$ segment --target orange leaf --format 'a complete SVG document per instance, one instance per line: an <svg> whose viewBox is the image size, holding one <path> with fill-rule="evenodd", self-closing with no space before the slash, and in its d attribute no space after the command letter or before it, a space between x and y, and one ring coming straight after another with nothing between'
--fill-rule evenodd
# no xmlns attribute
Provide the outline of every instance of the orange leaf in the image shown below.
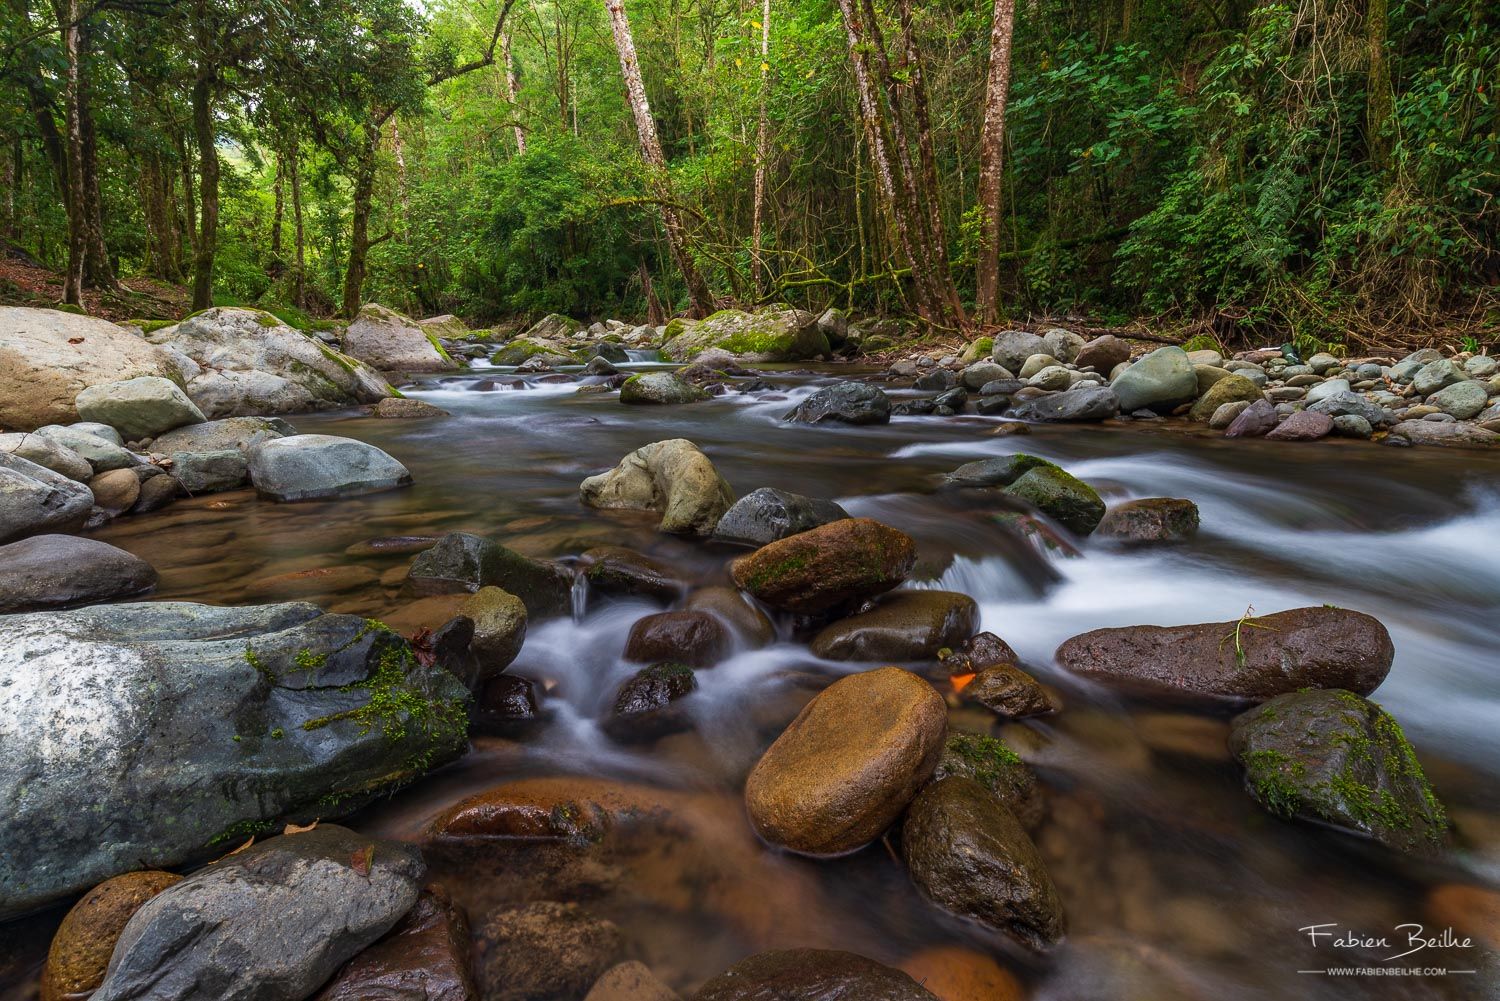
<svg viewBox="0 0 1500 1001"><path fill-rule="evenodd" d="M318 821L316 820L310 824L305 826L301 826L289 823L284 826L283 835L293 835L308 832L314 830L318 825Z"/></svg>
<svg viewBox="0 0 1500 1001"><path fill-rule="evenodd" d="M369 844L363 849L354 853L351 862L353 870L358 874L366 877L370 875L374 851L374 844Z"/></svg>

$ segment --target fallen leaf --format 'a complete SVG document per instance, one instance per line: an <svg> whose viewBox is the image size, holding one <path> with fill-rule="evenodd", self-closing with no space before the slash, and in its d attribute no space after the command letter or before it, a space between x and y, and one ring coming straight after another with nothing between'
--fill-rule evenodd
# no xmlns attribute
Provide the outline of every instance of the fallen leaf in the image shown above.
<svg viewBox="0 0 1500 1001"><path fill-rule="evenodd" d="M71 345L76 345L84 342L85 338L81 337L74 337L68 339L67 343Z"/></svg>
<svg viewBox="0 0 1500 1001"><path fill-rule="evenodd" d="M366 877L370 875L374 851L374 844L369 844L363 849L354 853L351 862L353 870L358 874Z"/></svg>
<svg viewBox="0 0 1500 1001"><path fill-rule="evenodd" d="M305 826L301 826L289 823L284 826L283 835L293 835L308 832L314 830L318 825L318 821L314 820L311 824Z"/></svg>

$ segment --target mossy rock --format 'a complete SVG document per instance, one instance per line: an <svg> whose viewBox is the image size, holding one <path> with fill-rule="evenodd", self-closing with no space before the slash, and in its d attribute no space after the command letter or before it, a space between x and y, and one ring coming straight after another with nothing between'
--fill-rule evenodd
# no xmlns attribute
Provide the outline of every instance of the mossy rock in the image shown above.
<svg viewBox="0 0 1500 1001"><path fill-rule="evenodd" d="M1398 851L1421 855L1440 855L1449 843L1449 821L1400 725L1377 704L1345 689L1317 689L1283 694L1234 718L1229 749L1244 768L1246 789L1263 808L1280 818L1313 821L1367 837Z"/></svg>
<svg viewBox="0 0 1500 1001"><path fill-rule="evenodd" d="M1055 465L1048 464L1031 469L1019 477L1006 489L1008 493L1028 502L1076 535L1085 536L1092 533L1104 516L1105 504L1093 488Z"/></svg>
<svg viewBox="0 0 1500 1001"><path fill-rule="evenodd" d="M1044 807L1035 773L1013 750L997 738L979 734L953 733L948 737L943 754L933 778L934 782L955 775L972 779L989 792L1013 812L1026 828L1034 831L1043 818Z"/></svg>
<svg viewBox="0 0 1500 1001"><path fill-rule="evenodd" d="M673 361L687 360L705 351L715 349L764 361L798 361L829 354L832 350L814 315L796 309L775 309L752 314L737 310L720 311L700 322L673 320L668 326L662 351L664 356Z"/></svg>
<svg viewBox="0 0 1500 1001"><path fill-rule="evenodd" d="M543 356L549 359L557 359L558 363L566 364L574 362L573 356L564 349L547 343L533 340L526 337L520 337L510 342L496 352L491 359L492 364L499 366L518 366L537 356Z"/></svg>
<svg viewBox="0 0 1500 1001"><path fill-rule="evenodd" d="M975 362L989 358L993 350L994 344L993 338L988 336L982 336L969 343L969 344L959 358L966 364Z"/></svg>

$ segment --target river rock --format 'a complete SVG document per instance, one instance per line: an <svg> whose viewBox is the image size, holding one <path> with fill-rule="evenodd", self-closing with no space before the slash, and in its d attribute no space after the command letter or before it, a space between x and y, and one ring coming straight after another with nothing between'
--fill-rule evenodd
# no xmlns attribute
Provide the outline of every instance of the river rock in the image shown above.
<svg viewBox="0 0 1500 1001"><path fill-rule="evenodd" d="M1386 628L1370 615L1330 606L1296 609L1234 621L1181 626L1137 626L1099 629L1070 638L1055 652L1058 663L1075 674L1141 695L1206 706L1259 702L1306 687L1344 688L1368 695L1385 679L1394 658L1394 647Z"/></svg>
<svg viewBox="0 0 1500 1001"><path fill-rule="evenodd" d="M0 306L0 429L28 431L44 425L79 420L75 399L88 387L138 377L183 378L171 355L145 342L132 331L101 319L56 310Z"/></svg>
<svg viewBox="0 0 1500 1001"><path fill-rule="evenodd" d="M667 325L661 350L662 356L672 361L689 361L711 350L721 350L746 361L777 362L808 360L833 352L828 337L820 327L817 315L801 310L784 308L748 313L733 309L720 311L701 321L677 318Z"/></svg>
<svg viewBox="0 0 1500 1001"><path fill-rule="evenodd" d="M86 485L12 453L0 450L0 544L41 532L73 532L82 528L92 509L93 495Z"/></svg>
<svg viewBox="0 0 1500 1001"><path fill-rule="evenodd" d="M47 425L37 429L33 434L46 438L76 453L88 462L96 473L120 469L128 469L141 465L145 460L126 449L110 437L74 426Z"/></svg>
<svg viewBox="0 0 1500 1001"><path fill-rule="evenodd" d="M175 382L159 376L142 376L122 381L96 384L81 391L75 401L78 412L83 421L103 423L114 428L127 440L133 441L158 435L185 425L202 423L205 419L203 414Z"/></svg>
<svg viewBox="0 0 1500 1001"><path fill-rule="evenodd" d="M1026 991L1017 978L987 954L960 946L933 946L909 956L902 961L900 968L943 1001L1026 1001Z"/></svg>
<svg viewBox="0 0 1500 1001"><path fill-rule="evenodd" d="M936 691L918 676L898 668L887 667L842 678L814 698L760 759L747 778L745 797L751 822L758 834L773 845L811 856L837 855L853 851L879 836L897 817L938 765L946 732L946 705Z"/></svg>
<svg viewBox="0 0 1500 1001"><path fill-rule="evenodd" d="M735 584L769 606L797 614L818 614L845 608L893 589L905 580L916 563L915 542L906 534L872 519L844 519L773 542L730 563L730 572Z"/></svg>
<svg viewBox="0 0 1500 1001"><path fill-rule="evenodd" d="M471 720L476 732L511 737L529 729L542 718L535 684L526 678L502 674L481 683L471 711Z"/></svg>
<svg viewBox="0 0 1500 1001"><path fill-rule="evenodd" d="M1468 420L1476 417L1487 406L1489 395L1484 384L1472 380L1453 384L1432 394L1427 400L1428 405L1435 407L1459 420Z"/></svg>
<svg viewBox="0 0 1500 1001"><path fill-rule="evenodd" d="M258 494L281 503L348 497L410 486L412 478L406 467L379 448L358 440L326 435L297 435L261 442L249 452L250 476Z"/></svg>
<svg viewBox="0 0 1500 1001"><path fill-rule="evenodd" d="M1061 902L1038 850L1015 815L971 779L952 775L928 786L913 800L902 828L902 855L915 884L924 896L951 913L976 921L1002 932L1033 950L1044 950L1058 943L1066 931Z"/></svg>
<svg viewBox="0 0 1500 1001"><path fill-rule="evenodd" d="M427 402L411 398L390 397L379 401L371 411L373 417L383 419L424 419L449 416L448 412Z"/></svg>
<svg viewBox="0 0 1500 1001"><path fill-rule="evenodd" d="M125 551L97 540L65 535L39 535L0 546L0 613L29 612L119 599L147 592L157 583L157 572L144 561Z"/></svg>
<svg viewBox="0 0 1500 1001"><path fill-rule="evenodd" d="M1130 544L1145 544L1183 541L1196 535L1199 527L1199 510L1191 500L1172 498L1148 498L1123 503L1110 508L1096 529L1096 536Z"/></svg>
<svg viewBox="0 0 1500 1001"><path fill-rule="evenodd" d="M227 1001L302 1001L328 980L340 965L387 933L415 904L425 867L416 848L398 842L375 841L333 825L321 825L310 831L273 838L213 863L156 895L136 912L121 935L96 1001L184 1001L210 996Z"/></svg>
<svg viewBox="0 0 1500 1001"><path fill-rule="evenodd" d="M961 374L961 384L967 389L978 392L991 383L1001 380L1010 380L1014 378L1012 372L1000 364L990 361L977 361L964 368Z"/></svg>
<svg viewBox="0 0 1500 1001"><path fill-rule="evenodd" d="M1267 440L1293 442L1312 441L1327 437L1333 430L1333 420L1325 414L1313 411L1299 411L1289 416L1265 436Z"/></svg>
<svg viewBox="0 0 1500 1001"><path fill-rule="evenodd" d="M1266 400L1262 399L1252 403L1231 422L1225 432L1225 438L1262 437L1276 428L1280 420L1275 405Z"/></svg>
<svg viewBox="0 0 1500 1001"><path fill-rule="evenodd" d="M236 449L245 452L264 441L297 434L296 429L281 418L247 417L234 417L181 427L158 436L152 443L152 451L164 454L179 452L210 452L228 449Z"/></svg>
<svg viewBox="0 0 1500 1001"><path fill-rule="evenodd" d="M659 371L633 375L620 388L620 402L626 404L649 405L668 405L692 403L710 399L710 393L670 372Z"/></svg>
<svg viewBox="0 0 1500 1001"><path fill-rule="evenodd" d="M1016 753L1001 740L983 734L953 733L947 739L932 781L940 781L951 776L959 776L975 781L1017 817L1028 830L1036 830L1044 818L1044 802L1036 775Z"/></svg>
<svg viewBox="0 0 1500 1001"><path fill-rule="evenodd" d="M1014 330L1005 330L994 335L992 346L992 360L1012 372L1019 373L1028 359L1034 355L1047 353L1047 344L1041 337L1028 331Z"/></svg>
<svg viewBox="0 0 1500 1001"><path fill-rule="evenodd" d="M653 975L648 967L637 961L627 961L608 970L593 986L583 1001L682 1001L678 995Z"/></svg>
<svg viewBox="0 0 1500 1001"><path fill-rule="evenodd" d="M1047 467L1053 465L1047 460L1024 453L1016 453L1011 455L979 460L963 464L944 478L947 483L957 487L981 487L1008 486L1032 469Z"/></svg>
<svg viewBox="0 0 1500 1001"><path fill-rule="evenodd" d="M1081 347L1074 361L1079 368L1090 368L1107 377L1116 367L1129 361L1130 349L1128 343L1112 335L1105 334L1092 340Z"/></svg>
<svg viewBox="0 0 1500 1001"><path fill-rule="evenodd" d="M1060 708L1035 678L1012 663L1002 663L980 669L963 690L964 697L984 706L1002 718L1020 719L1055 713Z"/></svg>
<svg viewBox="0 0 1500 1001"><path fill-rule="evenodd" d="M1121 412L1129 413L1142 409L1151 409L1163 413L1191 400L1197 395L1197 377L1190 359L1181 348L1170 346L1155 350L1131 365L1111 382L1119 399Z"/></svg>
<svg viewBox="0 0 1500 1001"><path fill-rule="evenodd" d="M733 491L708 458L694 443L685 439L671 439L646 445L626 456L613 470L584 480L580 488L582 503L593 508L656 511L663 515L657 529L665 533L704 536L711 535L724 514L734 502Z"/></svg>
<svg viewBox="0 0 1500 1001"><path fill-rule="evenodd" d="M1449 359L1441 358L1424 365L1414 373L1411 380L1413 388L1421 397L1427 397L1446 387L1465 381L1467 377L1465 373Z"/></svg>
<svg viewBox="0 0 1500 1001"><path fill-rule="evenodd" d="M579 566L591 592L614 598L643 598L669 604L681 596L688 586L671 567L625 547L603 546L588 550L580 557Z"/></svg>
<svg viewBox="0 0 1500 1001"><path fill-rule="evenodd" d="M80 454L52 439L38 434L28 433L0 433L0 452L16 456L34 463L75 481L85 484L93 475L93 468Z"/></svg>
<svg viewBox="0 0 1500 1001"><path fill-rule="evenodd" d="M1439 854L1447 847L1449 826L1445 811L1430 787L1413 750L1396 721L1378 705L1350 691L1333 689L1289 692L1245 712L1234 719L1229 740L1230 750L1245 769L1246 788L1261 806L1279 817L1309 820L1366 836L1398 851L1427 855Z"/></svg>
<svg viewBox="0 0 1500 1001"><path fill-rule="evenodd" d="M204 452L171 452L168 457L172 460L171 475L190 496L238 489L249 484L249 461L245 453L236 447Z"/></svg>
<svg viewBox="0 0 1500 1001"><path fill-rule="evenodd" d="M490 914L477 930L476 969L485 1001L549 1001L553 998L581 998L603 973L625 958L625 938L615 923L595 917L573 903L539 902Z"/></svg>
<svg viewBox="0 0 1500 1001"><path fill-rule="evenodd" d="M611 715L604 723L605 732L616 739L648 741L692 727L690 717L673 703L697 690L697 682L692 668L685 663L663 662L644 668L626 681L617 694Z"/></svg>
<svg viewBox="0 0 1500 1001"><path fill-rule="evenodd" d="M1354 392L1342 392L1326 396L1307 408L1311 411L1324 414L1336 419L1343 416L1358 416L1375 428L1390 422L1391 417L1390 412Z"/></svg>
<svg viewBox="0 0 1500 1001"><path fill-rule="evenodd" d="M704 984L692 1001L869 1001L940 1001L907 974L856 954L842 951L811 949L792 949L759 953L744 960Z"/></svg>
<svg viewBox="0 0 1500 1001"><path fill-rule="evenodd" d="M108 517L115 517L130 509L139 497L141 481L132 469L116 469L100 473L89 480L88 487L93 496L96 507L103 510Z"/></svg>
<svg viewBox="0 0 1500 1001"><path fill-rule="evenodd" d="M534 370L546 371L555 366L570 364L575 361L569 349L562 343L542 339L529 334L511 341L490 357L492 365L520 367L531 365Z"/></svg>
<svg viewBox="0 0 1500 1001"><path fill-rule="evenodd" d="M1194 404L1189 414L1190 419L1199 423L1208 423L1220 406L1235 402L1253 403L1264 398L1260 388L1248 378L1239 375L1229 374L1215 382Z"/></svg>
<svg viewBox="0 0 1500 1001"><path fill-rule="evenodd" d="M1345 414L1333 418L1333 434L1339 436L1360 439L1368 439L1373 436L1374 430L1370 423L1364 418L1353 414Z"/></svg>
<svg viewBox="0 0 1500 1001"><path fill-rule="evenodd" d="M304 603L227 609L179 602L111 605L0 617L0 760L0 895L0 918L22 913L139 866L172 867L228 850L248 834L287 818L337 816L459 754L466 744L465 690L449 672L420 664L402 638L355 616L331 615ZM90 824L59 825L79 803L89 803Z"/></svg>
<svg viewBox="0 0 1500 1001"><path fill-rule="evenodd" d="M149 333L145 339L164 348L182 369L188 395L207 418L294 413L375 403L393 392L379 372L260 310L217 306L191 316L177 324Z"/></svg>
<svg viewBox="0 0 1500 1001"><path fill-rule="evenodd" d="M624 654L626 660L638 663L672 660L697 667L712 667L726 655L731 645L731 638L725 626L711 614L701 611L671 611L644 616L633 624L627 639Z"/></svg>
<svg viewBox="0 0 1500 1001"><path fill-rule="evenodd" d="M376 303L366 303L344 331L340 346L345 354L380 370L419 373L455 370L461 367L442 346L435 334L404 315Z"/></svg>
<svg viewBox="0 0 1500 1001"><path fill-rule="evenodd" d="M133 915L150 899L182 879L179 875L158 871L137 871L110 878L88 892L67 913L52 940L41 980L40 1001L62 1001L91 994L102 984L110 959L120 935Z"/></svg>
<svg viewBox="0 0 1500 1001"><path fill-rule="evenodd" d="M771 488L759 488L736 501L725 513L715 529L715 537L726 541L761 546L850 516L838 503Z"/></svg>
<svg viewBox="0 0 1500 1001"><path fill-rule="evenodd" d="M786 421L795 423L818 424L829 422L856 425L884 424L889 422L891 415L891 400L879 387L857 382L840 382L830 387L820 390L800 404L785 416Z"/></svg>
<svg viewBox="0 0 1500 1001"><path fill-rule="evenodd" d="M329 984L315 995L314 1001L477 1001L478 995L469 968L470 948L468 919L440 886L426 888L415 905L386 936L348 961Z"/></svg>
<svg viewBox="0 0 1500 1001"><path fill-rule="evenodd" d="M817 634L809 646L816 656L826 659L846 661L888 661L908 662L936 659L941 650L959 645L968 639L978 627L979 611L973 599L961 593L929 590L899 592L878 598L873 608L833 623Z"/></svg>
<svg viewBox="0 0 1500 1001"><path fill-rule="evenodd" d="M1103 385L1082 385L1072 389L1027 401L1011 408L1009 416L1022 420L1056 422L1079 422L1105 420L1116 416L1119 411L1119 401L1113 389Z"/></svg>
<svg viewBox="0 0 1500 1001"><path fill-rule="evenodd" d="M483 586L476 593L462 600L459 613L473 622L473 633L469 647L480 667L478 678L482 681L499 674L514 661L525 641L528 623L528 609L519 597L499 587Z"/></svg>
<svg viewBox="0 0 1500 1001"><path fill-rule="evenodd" d="M1027 470L1006 488L1006 492L1027 502L1075 534L1083 537L1093 532L1105 514L1105 504L1094 489L1056 466L1050 463Z"/></svg>
<svg viewBox="0 0 1500 1001"><path fill-rule="evenodd" d="M1472 448L1500 448L1500 434L1470 424L1458 423L1438 423L1422 420L1404 420L1396 425L1384 439L1383 444L1397 446L1411 446L1415 445Z"/></svg>
<svg viewBox="0 0 1500 1001"><path fill-rule="evenodd" d="M742 646L755 650L768 645L776 639L775 628L768 617L734 587L711 586L697 589L689 595L685 603L686 609L706 612L718 618L727 627Z"/></svg>
<svg viewBox="0 0 1500 1001"><path fill-rule="evenodd" d="M1052 328L1041 334L1047 353L1065 364L1074 364L1081 350L1088 342L1081 336L1063 328Z"/></svg>
<svg viewBox="0 0 1500 1001"><path fill-rule="evenodd" d="M405 588L411 594L430 595L476 592L488 587L498 588L519 598L532 618L546 618L565 613L571 608L571 577L561 567L549 562L531 559L489 540L467 533L450 533L434 546L417 556L409 568Z"/></svg>

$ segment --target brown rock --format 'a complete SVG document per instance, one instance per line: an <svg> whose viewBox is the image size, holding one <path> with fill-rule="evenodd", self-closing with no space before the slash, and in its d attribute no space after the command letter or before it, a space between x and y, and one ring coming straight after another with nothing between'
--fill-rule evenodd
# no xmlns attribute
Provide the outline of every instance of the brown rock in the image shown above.
<svg viewBox="0 0 1500 1001"><path fill-rule="evenodd" d="M600 977L583 1001L680 1001L679 996L654 976L648 967L638 961L628 961L612 968Z"/></svg>
<svg viewBox="0 0 1500 1001"><path fill-rule="evenodd" d="M759 835L775 845L808 855L835 855L853 851L879 836L897 817L937 766L946 732L946 707L941 697L922 678L898 668L888 667L843 678L815 697L758 761L747 779L745 798L752 824Z"/></svg>
<svg viewBox="0 0 1500 1001"><path fill-rule="evenodd" d="M476 964L485 1001L548 1001L560 997L582 997L607 970L624 958L625 938L615 923L591 916L575 903L540 902L491 914L479 930Z"/></svg>
<svg viewBox="0 0 1500 1001"><path fill-rule="evenodd" d="M794 949L760 953L742 961L703 985L693 1001L935 1001L935 996L916 983L909 975L856 954L834 950Z"/></svg>
<svg viewBox="0 0 1500 1001"><path fill-rule="evenodd" d="M1204 371L1201 367L1197 370L1201 395L1189 411L1189 418L1198 423L1207 423L1219 407L1226 403L1237 402L1253 403L1265 398L1257 385L1245 376L1224 372L1209 385L1204 385Z"/></svg>
<svg viewBox="0 0 1500 1001"><path fill-rule="evenodd" d="M315 1001L476 1001L477 995L469 970L469 924L462 911L440 886L429 886L412 909L389 934L350 960L315 997Z"/></svg>
<svg viewBox="0 0 1500 1001"><path fill-rule="evenodd" d="M901 968L926 989L944 1001L1025 1001L1025 990L1015 976L1000 966L989 956L959 946L937 946L922 950L901 963Z"/></svg>
<svg viewBox="0 0 1500 1001"><path fill-rule="evenodd" d="M751 604L739 591L731 587L716 586L699 589L690 594L685 604L687 609L706 612L715 616L728 627L738 641L748 648L757 649L768 645L775 640L775 629L769 618L758 608Z"/></svg>
<svg viewBox="0 0 1500 1001"><path fill-rule="evenodd" d="M59 1001L89 994L101 985L116 942L128 921L142 905L166 888L180 881L182 877L168 872L143 871L121 875L106 881L87 893L66 915L51 943L42 977L40 1001Z"/></svg>
<svg viewBox="0 0 1500 1001"><path fill-rule="evenodd" d="M140 480L132 469L115 469L98 474L88 481L88 487L93 492L96 505L114 516L129 510L134 506L140 495Z"/></svg>
<svg viewBox="0 0 1500 1001"><path fill-rule="evenodd" d="M975 634L943 658L942 662L952 675L974 674L988 667L1019 663L1019 656L1004 640L989 631Z"/></svg>
<svg viewBox="0 0 1500 1001"><path fill-rule="evenodd" d="M406 604L395 611L382 616L382 620L398 633L409 637L424 629L435 632L445 624L463 613L464 604L469 594L453 594L423 598ZM404 580L404 568L401 572Z"/></svg>
<svg viewBox="0 0 1500 1001"><path fill-rule="evenodd" d="M1300 411L1289 416L1278 426L1266 434L1266 440L1295 442L1319 440L1329 435L1333 428L1332 418L1325 414L1313 411Z"/></svg>
<svg viewBox="0 0 1500 1001"><path fill-rule="evenodd" d="M929 590L896 592L878 599L874 608L835 622L820 631L810 644L813 654L826 659L853 661L892 661L905 662L936 659L940 651L963 643L974 633L979 621L978 606L972 598L961 593Z"/></svg>
<svg viewBox="0 0 1500 1001"><path fill-rule="evenodd" d="M1438 935L1443 927L1451 927L1457 935L1469 937L1491 950L1500 951L1500 893L1476 886L1459 884L1446 884L1435 888L1427 895L1426 908L1434 927L1430 929L1430 935Z"/></svg>
<svg viewBox="0 0 1500 1001"><path fill-rule="evenodd" d="M636 621L630 630L624 653L625 659L638 663L651 663L669 661L696 667L710 667L719 662L729 650L731 638L727 629L718 619L704 611L677 611L648 615Z"/></svg>
<svg viewBox="0 0 1500 1001"><path fill-rule="evenodd" d="M1095 531L1095 536L1130 544L1143 544L1181 541L1196 535L1199 527L1199 510L1191 500L1171 498L1148 498L1124 503L1110 508Z"/></svg>
<svg viewBox="0 0 1500 1001"><path fill-rule="evenodd" d="M472 595L462 598L457 613L468 618L474 623L474 632L470 647L481 668L480 678L487 678L499 674L515 659L524 643L528 625L528 613L521 599L498 587L486 586Z"/></svg>
<svg viewBox="0 0 1500 1001"><path fill-rule="evenodd" d="M979 703L1004 718L1019 719L1054 713L1060 708L1034 677L1012 664L1001 664L979 671L963 692L965 697Z"/></svg>
<svg viewBox="0 0 1500 1001"><path fill-rule="evenodd" d="M611 597L642 597L666 603L674 602L685 589L685 585L670 568L640 553L622 547L606 546L591 549L582 554L579 565L592 591Z"/></svg>
<svg viewBox="0 0 1500 1001"><path fill-rule="evenodd" d="M1094 630L1069 639L1055 652L1059 664L1076 674L1138 694L1201 705L1244 705L1308 687L1347 689L1366 696L1386 678L1395 653L1386 627L1369 615L1329 606L1296 609L1237 621L1166 627L1148 625Z"/></svg>
<svg viewBox="0 0 1500 1001"><path fill-rule="evenodd" d="M448 412L424 401L409 398L391 397L380 400L374 407L372 411L374 417L388 419L415 419L448 416Z"/></svg>
<svg viewBox="0 0 1500 1001"><path fill-rule="evenodd" d="M1079 368L1091 367L1097 372L1107 377L1116 366L1130 359L1130 349L1129 344L1113 335L1103 335L1085 344L1080 350L1075 362Z"/></svg>
<svg viewBox="0 0 1500 1001"><path fill-rule="evenodd" d="M1046 807L1037 776L1018 754L998 738L973 733L953 733L948 738L933 778L934 782L953 776L960 776L975 781L1016 816L1028 830L1036 830L1044 819Z"/></svg>
<svg viewBox="0 0 1500 1001"><path fill-rule="evenodd" d="M731 563L730 571L736 585L772 607L799 614L816 614L846 607L897 587L915 566L916 548L912 539L904 533L873 520L860 518L837 521L769 544Z"/></svg>

